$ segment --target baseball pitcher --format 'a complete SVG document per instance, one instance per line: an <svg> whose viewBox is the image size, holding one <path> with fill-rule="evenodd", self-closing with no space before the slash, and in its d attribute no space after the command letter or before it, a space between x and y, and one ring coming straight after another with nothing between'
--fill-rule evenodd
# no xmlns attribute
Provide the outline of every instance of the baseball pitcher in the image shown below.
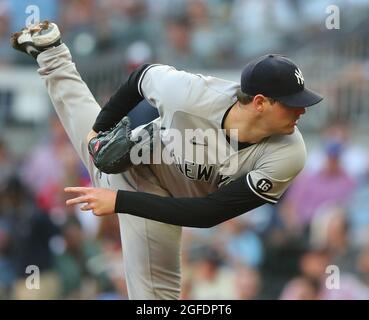
<svg viewBox="0 0 369 320"><path fill-rule="evenodd" d="M88 169L95 188L70 187L65 190L78 195L67 201L68 205L83 203L82 210L91 210L97 215L118 214L119 218L128 291L130 299L178 299L180 291L180 250L181 226L200 227L211 227L267 203L275 204L304 165L306 156L304 141L296 125L306 109L322 100L320 95L306 88L301 70L290 60L280 55L269 54L250 62L242 71L240 84L216 78L179 71L170 66L153 64L144 65L136 69L101 110L76 69L67 46L60 41L60 33L56 24L44 22L12 35L12 46L36 58L40 66L39 72L45 82L52 102L75 148ZM127 113L144 98L159 110L160 117L149 124L130 131Z"/></svg>

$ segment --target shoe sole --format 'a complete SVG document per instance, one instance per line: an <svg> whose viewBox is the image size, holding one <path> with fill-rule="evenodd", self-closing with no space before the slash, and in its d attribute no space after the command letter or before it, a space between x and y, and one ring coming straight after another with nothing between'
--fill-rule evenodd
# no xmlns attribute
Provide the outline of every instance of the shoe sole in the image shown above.
<svg viewBox="0 0 369 320"><path fill-rule="evenodd" d="M41 48L39 49L45 48L54 44L60 40L61 36L58 26L54 23L50 23L46 21L40 24L41 29L37 31L39 33L33 37L32 38L34 43L36 47ZM44 30L48 30L45 34L41 34Z"/></svg>
<svg viewBox="0 0 369 320"><path fill-rule="evenodd" d="M41 51L54 44L60 43L61 35L59 30L56 24L45 21L29 28L23 28L22 31L14 33L11 37L11 44L13 48L22 51L27 51L29 54L28 50L25 50L26 47L33 47L36 49ZM42 35L42 31L50 29L50 25L52 29Z"/></svg>

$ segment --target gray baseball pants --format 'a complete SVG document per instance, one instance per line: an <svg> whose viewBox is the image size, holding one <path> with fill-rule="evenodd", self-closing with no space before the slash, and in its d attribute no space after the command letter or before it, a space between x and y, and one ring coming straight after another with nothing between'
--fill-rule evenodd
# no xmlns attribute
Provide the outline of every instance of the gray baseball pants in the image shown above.
<svg viewBox="0 0 369 320"><path fill-rule="evenodd" d="M95 187L109 188L114 190L121 189L131 191L143 191L160 195L167 196L166 191L161 188L147 166L138 166L122 174L110 175L102 174L95 168L90 158L87 147L86 136L91 129L100 110L99 106L87 86L81 78L73 62L67 45L63 44L39 54L37 61L40 67L38 71L45 83L53 105L73 145L88 171ZM125 214L118 214L123 252L124 271L130 299L178 299L180 294L180 251L181 231L180 227L161 223Z"/></svg>

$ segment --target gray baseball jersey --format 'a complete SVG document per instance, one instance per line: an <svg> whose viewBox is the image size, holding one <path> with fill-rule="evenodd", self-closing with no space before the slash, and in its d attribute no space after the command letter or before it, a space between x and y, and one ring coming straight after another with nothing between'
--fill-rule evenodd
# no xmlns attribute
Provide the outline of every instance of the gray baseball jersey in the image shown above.
<svg viewBox="0 0 369 320"><path fill-rule="evenodd" d="M248 185L255 194L270 203L276 203L293 179L303 168L306 156L304 141L297 127L292 135L276 135L264 139L259 143L250 145L238 150L237 146L227 140L222 129L222 121L226 111L237 101L236 94L239 84L221 79L177 70L171 66L161 65L151 65L142 74L139 81L139 93L158 109L161 118L154 121L161 127L161 139L163 143L161 164L151 166L152 170L164 188L174 197L199 197L204 196L224 185L244 175ZM174 137L170 130L175 130L180 133L181 140L174 143L167 136ZM205 154L201 162L196 161L196 154ZM166 159L169 164L162 162Z"/></svg>

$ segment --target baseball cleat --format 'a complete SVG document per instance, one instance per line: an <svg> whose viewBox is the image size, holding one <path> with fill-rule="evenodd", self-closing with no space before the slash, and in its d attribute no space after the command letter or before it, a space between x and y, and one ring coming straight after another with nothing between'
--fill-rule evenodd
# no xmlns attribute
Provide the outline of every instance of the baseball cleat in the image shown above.
<svg viewBox="0 0 369 320"><path fill-rule="evenodd" d="M11 44L13 48L20 51L32 56L32 57L37 58L38 54L50 48L56 47L61 44L61 35L58 26L54 23L48 21L44 21L37 24L28 26L29 27L24 28L19 32L14 33L11 37Z"/></svg>

